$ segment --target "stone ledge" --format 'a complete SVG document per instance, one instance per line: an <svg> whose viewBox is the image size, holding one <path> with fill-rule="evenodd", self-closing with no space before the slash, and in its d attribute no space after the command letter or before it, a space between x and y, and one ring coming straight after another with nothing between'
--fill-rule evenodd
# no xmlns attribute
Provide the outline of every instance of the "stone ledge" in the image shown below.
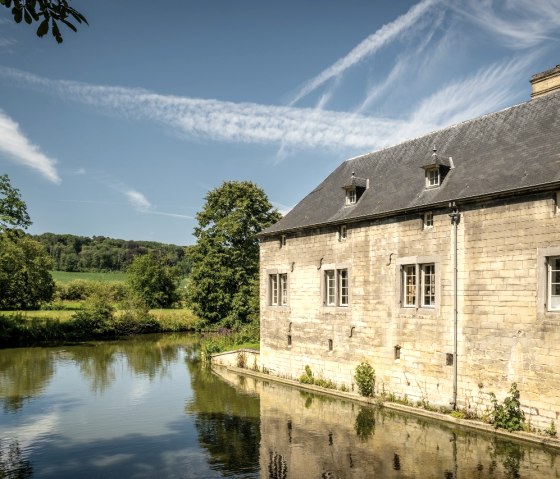
<svg viewBox="0 0 560 479"><path fill-rule="evenodd" d="M532 433L524 432L511 432L501 429L496 429L492 425L484 423L478 421L454 418L446 414L426 410L416 407L403 405L398 403L384 402L382 407L412 415L424 417L449 424L454 424L466 428L472 429L503 438L515 441L527 442L557 449L560 449L560 439L546 437ZM223 367L230 371L238 373L243 375L256 377L268 381L273 381L301 389L315 392L319 394L327 395L365 404L372 405L376 405L375 399L362 397L356 393L324 388L318 386L305 384L292 380L271 375L248 369L244 369L232 366L226 366L214 364L212 366Z"/></svg>

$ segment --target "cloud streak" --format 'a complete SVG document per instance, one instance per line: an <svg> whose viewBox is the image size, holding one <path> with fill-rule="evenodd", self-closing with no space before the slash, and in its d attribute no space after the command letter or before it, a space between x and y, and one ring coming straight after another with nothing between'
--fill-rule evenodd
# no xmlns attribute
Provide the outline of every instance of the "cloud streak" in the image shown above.
<svg viewBox="0 0 560 479"><path fill-rule="evenodd" d="M56 160L48 156L41 152L39 147L33 144L22 132L18 124L3 112L0 109L0 153L17 163L34 170L50 181L56 184L60 183L61 179L55 167Z"/></svg>
<svg viewBox="0 0 560 479"><path fill-rule="evenodd" d="M374 33L369 36L355 47L346 55L305 83L292 100L289 105L293 105L332 78L338 77L343 74L346 70L356 65L379 50L384 46L395 39L405 31L410 28L436 4L439 0L423 0L414 6L406 13L402 15L395 20L384 25Z"/></svg>

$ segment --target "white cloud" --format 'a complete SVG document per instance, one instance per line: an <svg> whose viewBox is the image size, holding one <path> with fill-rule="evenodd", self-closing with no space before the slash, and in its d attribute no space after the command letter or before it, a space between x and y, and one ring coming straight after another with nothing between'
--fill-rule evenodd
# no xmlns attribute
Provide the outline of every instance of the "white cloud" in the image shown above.
<svg viewBox="0 0 560 479"><path fill-rule="evenodd" d="M4 154L13 161L35 170L50 181L59 184L61 180L55 168L56 160L49 157L40 151L39 147L31 143L21 131L19 125L4 113L0 109L0 154Z"/></svg>
<svg viewBox="0 0 560 479"><path fill-rule="evenodd" d="M136 209L141 212L148 212L152 207L151 203L147 199L143 194L135 190L130 189L123 192L132 206Z"/></svg>
<svg viewBox="0 0 560 479"><path fill-rule="evenodd" d="M349 68L354 66L375 53L384 46L398 37L405 31L409 29L439 1L437 0L423 0L414 6L406 13L402 15L395 20L384 25L374 33L369 36L354 48L345 56L340 59L313 78L307 81L289 104L293 105L301 99L332 78L338 77Z"/></svg>
<svg viewBox="0 0 560 479"><path fill-rule="evenodd" d="M514 49L524 49L533 47L549 39L559 40L558 31L560 24L560 10L558 0L488 0L476 2L454 2L449 4L452 8L502 40L507 47Z"/></svg>

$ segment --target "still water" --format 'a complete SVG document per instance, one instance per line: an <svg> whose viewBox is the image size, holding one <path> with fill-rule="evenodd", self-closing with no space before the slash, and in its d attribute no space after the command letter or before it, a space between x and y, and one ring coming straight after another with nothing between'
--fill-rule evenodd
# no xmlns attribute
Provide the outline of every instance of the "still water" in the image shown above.
<svg viewBox="0 0 560 479"><path fill-rule="evenodd" d="M519 443L506 441L414 417L366 407L350 402L307 393L269 381L263 381L222 371L217 374L203 368L197 360L197 337L190 335L157 335L116 342L47 348L0 349L0 478L215 478L219 477L288 479L305 478L439 478L444 479L481 478L560 478L560 459L555 451Z"/></svg>

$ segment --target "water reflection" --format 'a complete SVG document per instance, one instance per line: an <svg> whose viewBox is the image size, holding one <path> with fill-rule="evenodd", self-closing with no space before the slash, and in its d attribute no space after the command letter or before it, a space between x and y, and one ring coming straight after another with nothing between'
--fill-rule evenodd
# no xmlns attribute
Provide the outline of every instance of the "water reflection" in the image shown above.
<svg viewBox="0 0 560 479"><path fill-rule="evenodd" d="M261 477L289 479L304 477L337 478L390 478L498 479L540 478L544 479L560 477L560 468L556 465L557 452L519 442L513 442L417 417L303 392L272 382L258 382L245 378L239 379L231 372L217 370L231 385L239 380L239 388L259 394L261 431L260 460Z"/></svg>
<svg viewBox="0 0 560 479"><path fill-rule="evenodd" d="M205 367L199 367L198 363L188 362L192 388L194 393L193 398L187 405L187 412L195 415L195 425L198 432L198 439L201 446L207 449L210 454L210 462L213 469L231 474L258 472L256 465L259 455L260 433L260 403L258 395L244 393L247 378L237 377L239 388L235 387L213 374L211 370Z"/></svg>
<svg viewBox="0 0 560 479"><path fill-rule="evenodd" d="M24 458L18 441L13 441L9 443L6 443L0 440L0 478L4 478L23 479L31 477L33 470L30 461Z"/></svg>

